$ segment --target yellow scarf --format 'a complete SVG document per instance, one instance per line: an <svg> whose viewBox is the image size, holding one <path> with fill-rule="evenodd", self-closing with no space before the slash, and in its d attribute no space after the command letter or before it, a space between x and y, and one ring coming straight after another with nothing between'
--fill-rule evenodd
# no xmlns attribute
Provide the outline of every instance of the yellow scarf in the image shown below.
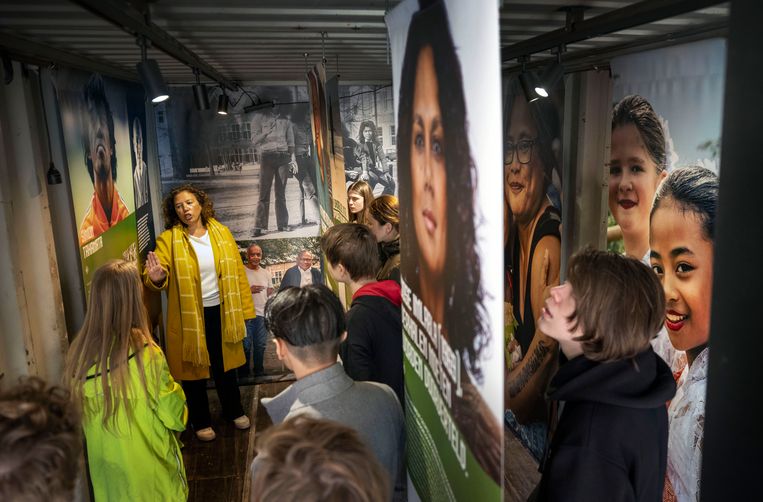
<svg viewBox="0 0 763 502"><path fill-rule="evenodd" d="M204 321L200 290L195 281L199 274L198 264L191 252L191 245L185 228L179 224L172 228L172 257L175 276L177 280L181 313L182 345L182 360L200 366L209 366L210 362L205 340ZM222 305L222 340L226 343L234 343L242 341L246 334L239 284L239 263L241 259L235 242L226 227L211 217L206 225L215 252L216 268L219 276L220 297Z"/></svg>

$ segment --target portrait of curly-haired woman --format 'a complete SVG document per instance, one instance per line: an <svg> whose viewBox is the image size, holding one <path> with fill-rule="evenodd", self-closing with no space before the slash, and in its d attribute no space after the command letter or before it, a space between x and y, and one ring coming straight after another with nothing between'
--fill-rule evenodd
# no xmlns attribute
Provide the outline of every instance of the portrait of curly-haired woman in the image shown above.
<svg viewBox="0 0 763 502"><path fill-rule="evenodd" d="M475 384L483 381L482 354L490 338L484 305L485 292L482 287L480 260L476 244L475 205L476 173L466 130L466 108L461 69L451 34L445 5L441 2L422 2L422 9L411 18L403 63L398 110L398 150L400 210L401 273L405 282L428 310L451 349L458 354L462 369L460 376L461 396L455 395L451 410L457 427L482 470L500 484L501 456L501 428Z"/></svg>

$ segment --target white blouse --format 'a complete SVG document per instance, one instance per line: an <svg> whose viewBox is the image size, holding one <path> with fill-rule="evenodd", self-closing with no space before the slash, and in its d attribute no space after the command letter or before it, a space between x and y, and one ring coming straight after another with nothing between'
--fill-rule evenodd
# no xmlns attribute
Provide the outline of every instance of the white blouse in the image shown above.
<svg viewBox="0 0 763 502"><path fill-rule="evenodd" d="M669 427L667 474L679 502L695 502L699 500L701 465L704 429L706 387L709 353L706 347L691 365L686 368L679 379L677 392L668 409Z"/></svg>
<svg viewBox="0 0 763 502"><path fill-rule="evenodd" d="M210 238L208 231L203 236L197 237L189 235L190 240L196 255L201 281L201 288L202 302L204 307L212 307L220 304L218 278L213 250Z"/></svg>

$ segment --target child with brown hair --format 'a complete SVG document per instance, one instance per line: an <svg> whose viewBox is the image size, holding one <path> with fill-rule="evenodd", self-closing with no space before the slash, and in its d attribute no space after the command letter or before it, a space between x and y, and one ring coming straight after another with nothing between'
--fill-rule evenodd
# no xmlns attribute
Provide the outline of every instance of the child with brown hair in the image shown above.
<svg viewBox="0 0 763 502"><path fill-rule="evenodd" d="M333 225L321 236L321 247L327 259L327 269L335 280L346 284L352 296L352 302L347 315L347 340L340 346L340 355L346 372L354 381L373 381L389 385L395 392L402 406L404 401L401 305L402 301L400 285L392 280L377 281L375 277L379 266L376 240L367 226L353 223Z"/></svg>
<svg viewBox="0 0 763 502"><path fill-rule="evenodd" d="M371 502L385 502L390 500L389 480L387 474L372 452L355 430L339 422L303 415L297 415L267 430L258 442L258 451L252 467L253 478L251 500L255 502L280 501L319 502L344 501Z"/></svg>
<svg viewBox="0 0 763 502"><path fill-rule="evenodd" d="M558 341L562 352L568 361L561 365L551 382L548 392L556 410L550 428L551 441L547 448L542 466L543 473L537 495L541 501L650 501L659 500L662 494L666 465L668 433L667 402L674 396L676 388L670 368L651 348L650 341L661 328L665 311L664 293L656 275L638 260L611 253L589 249L576 254L570 261L567 283L551 289L538 324L544 334Z"/></svg>

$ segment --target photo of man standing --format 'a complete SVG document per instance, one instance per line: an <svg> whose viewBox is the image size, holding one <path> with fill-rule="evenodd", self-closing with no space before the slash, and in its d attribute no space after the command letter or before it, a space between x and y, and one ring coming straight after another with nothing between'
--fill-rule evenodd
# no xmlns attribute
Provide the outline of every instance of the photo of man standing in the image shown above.
<svg viewBox="0 0 763 502"><path fill-rule="evenodd" d="M146 163L143 159L143 129L139 118L135 117L132 123L132 134L133 148L135 160L135 164L133 172L133 177L135 204L136 209L141 207L148 202L148 187L147 176L148 176Z"/></svg>
<svg viewBox="0 0 763 502"><path fill-rule="evenodd" d="M259 195L255 220L254 236L258 237L268 231L271 187L275 178L275 206L278 231L289 231L289 220L285 194L286 183L290 169L296 169L296 163L294 133L291 121L287 118L281 116L278 106L272 106L270 115L255 118L252 125L253 144L258 147L260 154L260 170Z"/></svg>

